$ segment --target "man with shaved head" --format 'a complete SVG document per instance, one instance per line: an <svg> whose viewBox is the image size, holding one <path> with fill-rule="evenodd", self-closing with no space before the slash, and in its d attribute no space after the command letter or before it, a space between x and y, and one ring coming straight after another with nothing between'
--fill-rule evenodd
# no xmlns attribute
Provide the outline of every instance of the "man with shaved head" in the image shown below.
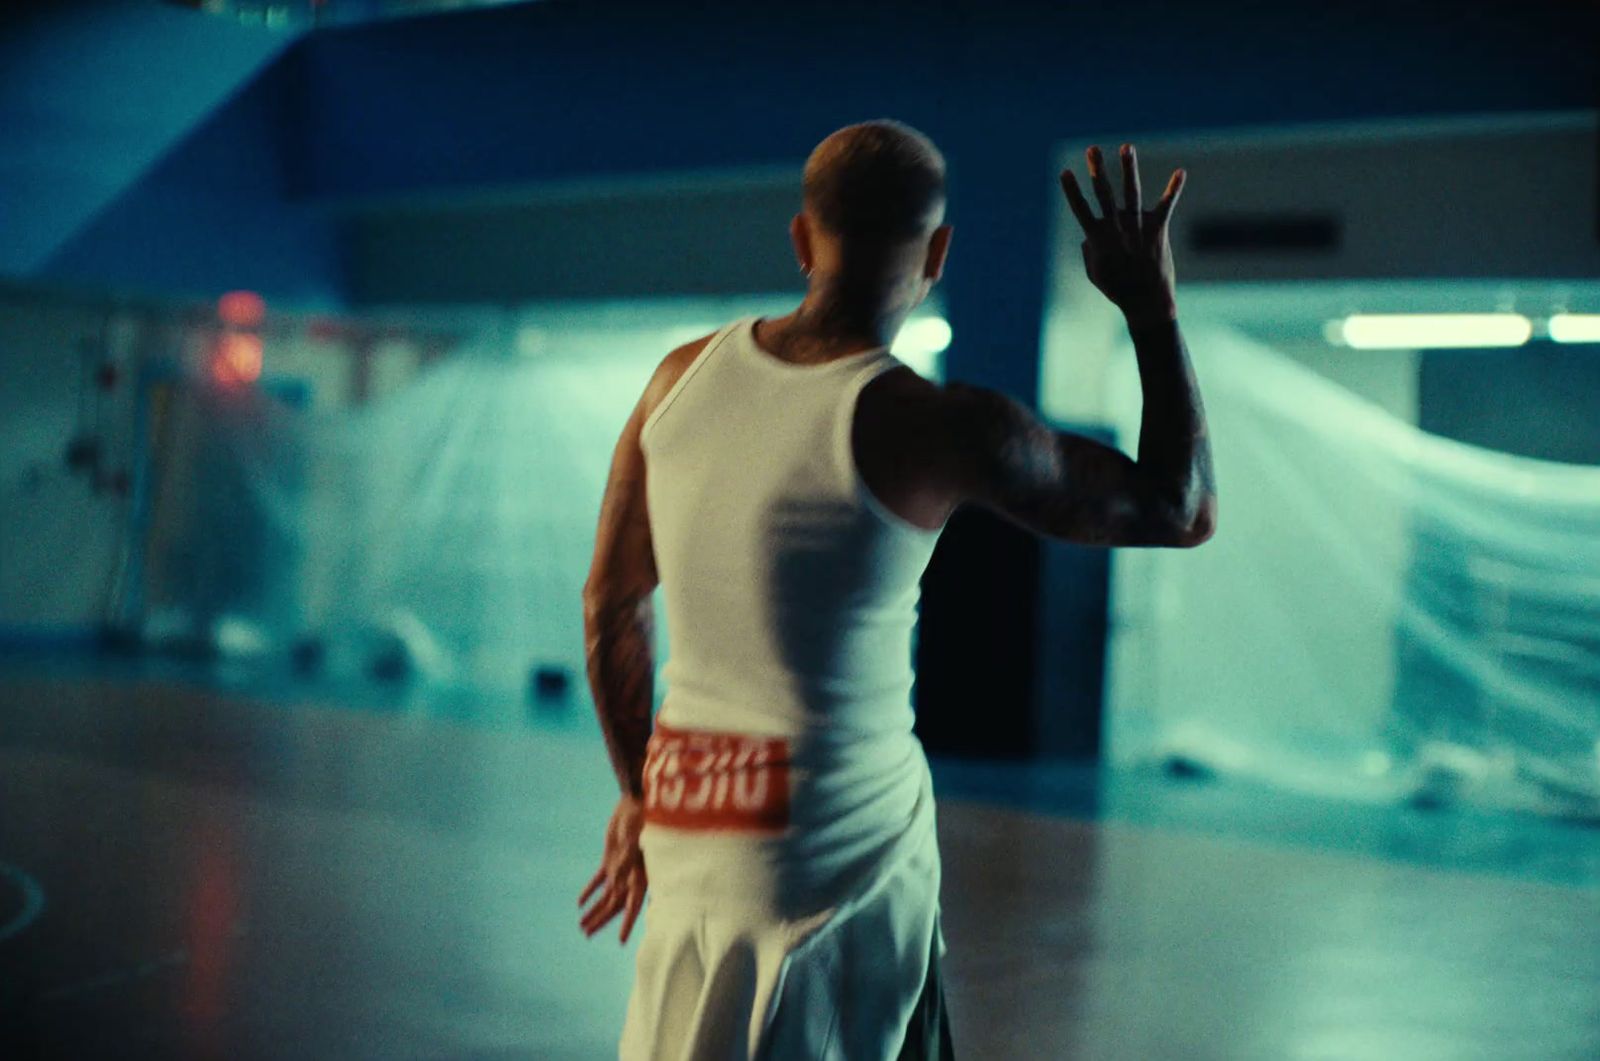
<svg viewBox="0 0 1600 1061"><path fill-rule="evenodd" d="M624 943L650 894L620 1048L621 1058L944 1059L953 1051L940 980L939 861L930 773L913 729L911 647L921 575L949 515L962 503L978 504L1045 537L1106 546L1196 547L1212 534L1217 506L1202 405L1178 326L1167 222L1185 177L1179 169L1153 210L1143 210L1133 147L1122 148L1124 206L1119 209L1097 147L1087 157L1102 216L1094 215L1069 169L1060 184L1086 236L1082 250L1089 278L1127 317L1146 396L1137 459L1078 435L1051 430L1013 398L985 388L925 380L889 352L897 331L941 276L949 249L944 159L925 135L888 119L848 126L826 137L808 158L790 240L809 289L798 307L782 318L744 317L667 354L645 389L615 448L583 604L591 686L622 795L607 828L601 866L579 896L581 928L590 936L621 913ZM660 585L669 617L668 692L653 722L652 592Z"/></svg>

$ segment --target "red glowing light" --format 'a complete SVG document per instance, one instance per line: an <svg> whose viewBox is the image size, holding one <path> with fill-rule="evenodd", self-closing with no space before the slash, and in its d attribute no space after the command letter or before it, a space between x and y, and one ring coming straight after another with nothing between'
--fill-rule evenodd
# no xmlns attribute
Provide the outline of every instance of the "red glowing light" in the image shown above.
<svg viewBox="0 0 1600 1061"><path fill-rule="evenodd" d="M213 351L211 361L211 373L216 382L226 385L244 385L253 383L261 377L263 362L263 344L259 336L249 333L225 332L218 339Z"/></svg>
<svg viewBox="0 0 1600 1061"><path fill-rule="evenodd" d="M344 328L339 322L326 318L315 318L308 322L305 327L306 337L311 340L321 342L329 342L336 341L344 335Z"/></svg>
<svg viewBox="0 0 1600 1061"><path fill-rule="evenodd" d="M240 328L257 328L263 323L265 314L265 303L261 296L253 292L240 290L226 293L219 298L217 306L218 317L225 324Z"/></svg>

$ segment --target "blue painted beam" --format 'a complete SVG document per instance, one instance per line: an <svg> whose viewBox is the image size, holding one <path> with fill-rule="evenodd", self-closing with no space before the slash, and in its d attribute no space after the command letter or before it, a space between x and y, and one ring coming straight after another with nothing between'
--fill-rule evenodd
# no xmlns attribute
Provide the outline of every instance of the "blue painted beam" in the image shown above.
<svg viewBox="0 0 1600 1061"><path fill-rule="evenodd" d="M1582 106L1592 104L1597 56L1566 44L1595 38L1600 18L1590 5L1482 0L1467 19L1450 3L1407 5L1358 0L1316 10L1241 0L1185 5L1136 0L1105 8L1056 3L907 2L679 5L556 0L318 32L305 40L307 85L301 196L333 199L451 189L478 189L540 180L798 162L821 135L848 121L890 113L936 136L1002 146L1048 144L1090 130L1147 131L1230 124Z"/></svg>
<svg viewBox="0 0 1600 1061"><path fill-rule="evenodd" d="M33 276L60 247L161 159L174 144L283 53L298 36L291 32L271 32L153 2L62 0L51 5L23 4L0 13L0 233L0 275Z"/></svg>
<svg viewBox="0 0 1600 1061"><path fill-rule="evenodd" d="M292 144L298 111L299 64L293 52L219 107L49 258L41 272L54 279L145 294L209 298L231 289L252 289L297 308L336 309L345 304L340 220L312 204L292 199L287 191L296 162Z"/></svg>

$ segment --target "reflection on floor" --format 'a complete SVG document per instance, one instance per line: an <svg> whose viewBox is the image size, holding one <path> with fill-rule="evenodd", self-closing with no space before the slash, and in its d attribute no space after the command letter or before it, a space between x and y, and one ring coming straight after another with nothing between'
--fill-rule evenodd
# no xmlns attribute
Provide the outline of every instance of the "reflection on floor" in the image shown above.
<svg viewBox="0 0 1600 1061"><path fill-rule="evenodd" d="M614 789L588 708L413 700L258 696L214 675L207 683L149 668L6 662L0 679L0 1056L83 1058L613 1058L637 943L580 936L575 896L593 869ZM963 1058L1592 1058L1600 1056L1600 832L1507 817L1333 806L1235 786L938 761L949 1006Z"/></svg>

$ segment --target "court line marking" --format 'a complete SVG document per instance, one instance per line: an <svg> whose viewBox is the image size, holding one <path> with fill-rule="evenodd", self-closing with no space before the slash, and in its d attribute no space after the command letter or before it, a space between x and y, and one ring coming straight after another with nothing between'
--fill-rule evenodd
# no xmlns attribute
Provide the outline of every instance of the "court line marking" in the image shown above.
<svg viewBox="0 0 1600 1061"><path fill-rule="evenodd" d="M9 877L15 881L23 896L23 909L11 922L0 927L0 944L21 933L39 917L45 906L45 892L34 878L16 866L0 861L0 875Z"/></svg>
<svg viewBox="0 0 1600 1061"><path fill-rule="evenodd" d="M189 948L181 947L145 960L66 983L42 992L37 997L38 1002L51 1003L117 987L145 978L165 970L182 966L193 960ZM246 922L236 922L227 933L233 939L243 938L249 930Z"/></svg>
<svg viewBox="0 0 1600 1061"><path fill-rule="evenodd" d="M95 975L42 992L37 997L38 1002L56 1002L115 987L149 976L165 969L181 966L191 960L187 949L182 948L130 966Z"/></svg>

